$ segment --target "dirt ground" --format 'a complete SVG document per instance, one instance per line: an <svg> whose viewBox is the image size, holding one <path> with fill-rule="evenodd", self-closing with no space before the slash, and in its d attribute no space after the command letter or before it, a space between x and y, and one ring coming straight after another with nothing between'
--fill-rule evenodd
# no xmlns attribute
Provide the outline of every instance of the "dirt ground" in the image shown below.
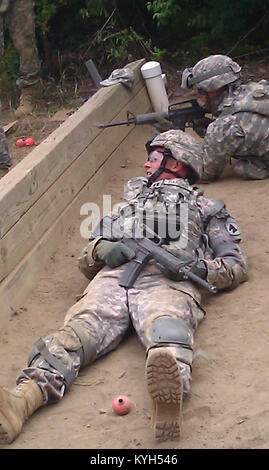
<svg viewBox="0 0 269 470"><path fill-rule="evenodd" d="M15 442L0 448L19 449L202 449L267 449L269 445L269 413L268 394L269 384L268 361L268 337L269 319L267 310L269 301L268 279L269 273L269 248L268 181L242 181L234 177L229 166L220 181L203 187L207 196L226 201L227 207L237 220L243 233L242 246L247 255L249 264L249 280L233 291L204 297L204 307L207 313L195 336L195 350L200 349L208 355L208 359L198 356L193 365L192 390L183 407L183 421L180 441L159 443L154 440L150 422L151 406L144 377L145 350L131 329L118 349L83 370L66 395L59 404L41 408L25 425L22 432ZM36 287L25 303L18 311L11 313L8 328L0 333L1 366L0 373L0 384L12 387L19 371L25 364L28 352L34 341L61 326L66 311L75 301L76 295L81 293L89 282L78 272L76 259L85 242L80 236L78 223L74 220L59 250L41 273ZM143 174L144 150L144 141L153 131L148 127L135 128L133 146L126 150L126 161L117 174L113 174L105 189L106 194L111 193L116 200L120 200L124 182L131 177ZM112 399L119 394L129 395L132 403L131 412L124 416L118 416L113 413L111 406ZM28 149L16 149L13 145L18 133L14 129L8 136L14 161L24 157ZM58 124L53 121L50 126L42 121L44 138ZM38 143L43 136L36 136ZM178 99L177 92L171 97ZM133 154L139 156L134 162Z"/></svg>

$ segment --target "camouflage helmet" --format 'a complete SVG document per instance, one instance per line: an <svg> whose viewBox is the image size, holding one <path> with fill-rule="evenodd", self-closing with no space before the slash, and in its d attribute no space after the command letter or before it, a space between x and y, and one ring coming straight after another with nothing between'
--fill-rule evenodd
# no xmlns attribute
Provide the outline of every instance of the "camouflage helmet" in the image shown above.
<svg viewBox="0 0 269 470"><path fill-rule="evenodd" d="M236 81L241 77L240 70L241 72L241 67L229 57L224 55L212 55L197 62L193 68L185 69L182 74L181 88L192 88L193 85L197 85L200 90L207 92L216 90Z"/></svg>
<svg viewBox="0 0 269 470"><path fill-rule="evenodd" d="M172 129L154 136L153 138L146 143L146 148L149 153L152 149L159 146L170 151L172 157L178 161L183 163L190 167L192 171L188 179L191 185L200 179L202 172L202 156L203 152L201 146L197 140L189 134L177 129Z"/></svg>

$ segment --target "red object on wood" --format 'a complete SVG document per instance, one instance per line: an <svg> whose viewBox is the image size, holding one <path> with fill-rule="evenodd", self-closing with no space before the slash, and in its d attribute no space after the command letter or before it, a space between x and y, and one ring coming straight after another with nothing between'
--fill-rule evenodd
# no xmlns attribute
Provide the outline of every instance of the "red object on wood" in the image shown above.
<svg viewBox="0 0 269 470"><path fill-rule="evenodd" d="M123 395L118 395L120 396L115 397L112 402L112 407L114 412L119 415L124 415L129 413L131 407L131 403L129 398L127 396Z"/></svg>

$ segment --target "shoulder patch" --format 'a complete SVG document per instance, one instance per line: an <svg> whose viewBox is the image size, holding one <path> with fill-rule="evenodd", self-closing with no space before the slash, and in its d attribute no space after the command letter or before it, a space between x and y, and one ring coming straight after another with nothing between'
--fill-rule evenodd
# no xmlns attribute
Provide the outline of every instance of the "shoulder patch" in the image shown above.
<svg viewBox="0 0 269 470"><path fill-rule="evenodd" d="M225 225L226 229L229 234L230 235L234 237L239 237L241 236L241 232L239 227L235 221L233 220L228 220Z"/></svg>

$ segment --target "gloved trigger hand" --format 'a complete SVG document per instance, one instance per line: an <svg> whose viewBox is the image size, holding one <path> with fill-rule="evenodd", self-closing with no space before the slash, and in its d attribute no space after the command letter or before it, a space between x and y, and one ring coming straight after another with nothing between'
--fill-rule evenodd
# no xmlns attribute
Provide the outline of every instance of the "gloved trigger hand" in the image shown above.
<svg viewBox="0 0 269 470"><path fill-rule="evenodd" d="M118 267L122 264L131 260L135 256L135 252L131 249L119 241L117 242L113 242L105 240L100 240L97 244L94 250L94 255L97 261L103 261L107 265L112 268Z"/></svg>
<svg viewBox="0 0 269 470"><path fill-rule="evenodd" d="M180 260L188 266L185 267L191 267L190 271L198 276L203 279L206 279L207 275L207 268L205 263L204 260L197 257L193 256L186 251L184 250L180 250L180 253L177 255Z"/></svg>

